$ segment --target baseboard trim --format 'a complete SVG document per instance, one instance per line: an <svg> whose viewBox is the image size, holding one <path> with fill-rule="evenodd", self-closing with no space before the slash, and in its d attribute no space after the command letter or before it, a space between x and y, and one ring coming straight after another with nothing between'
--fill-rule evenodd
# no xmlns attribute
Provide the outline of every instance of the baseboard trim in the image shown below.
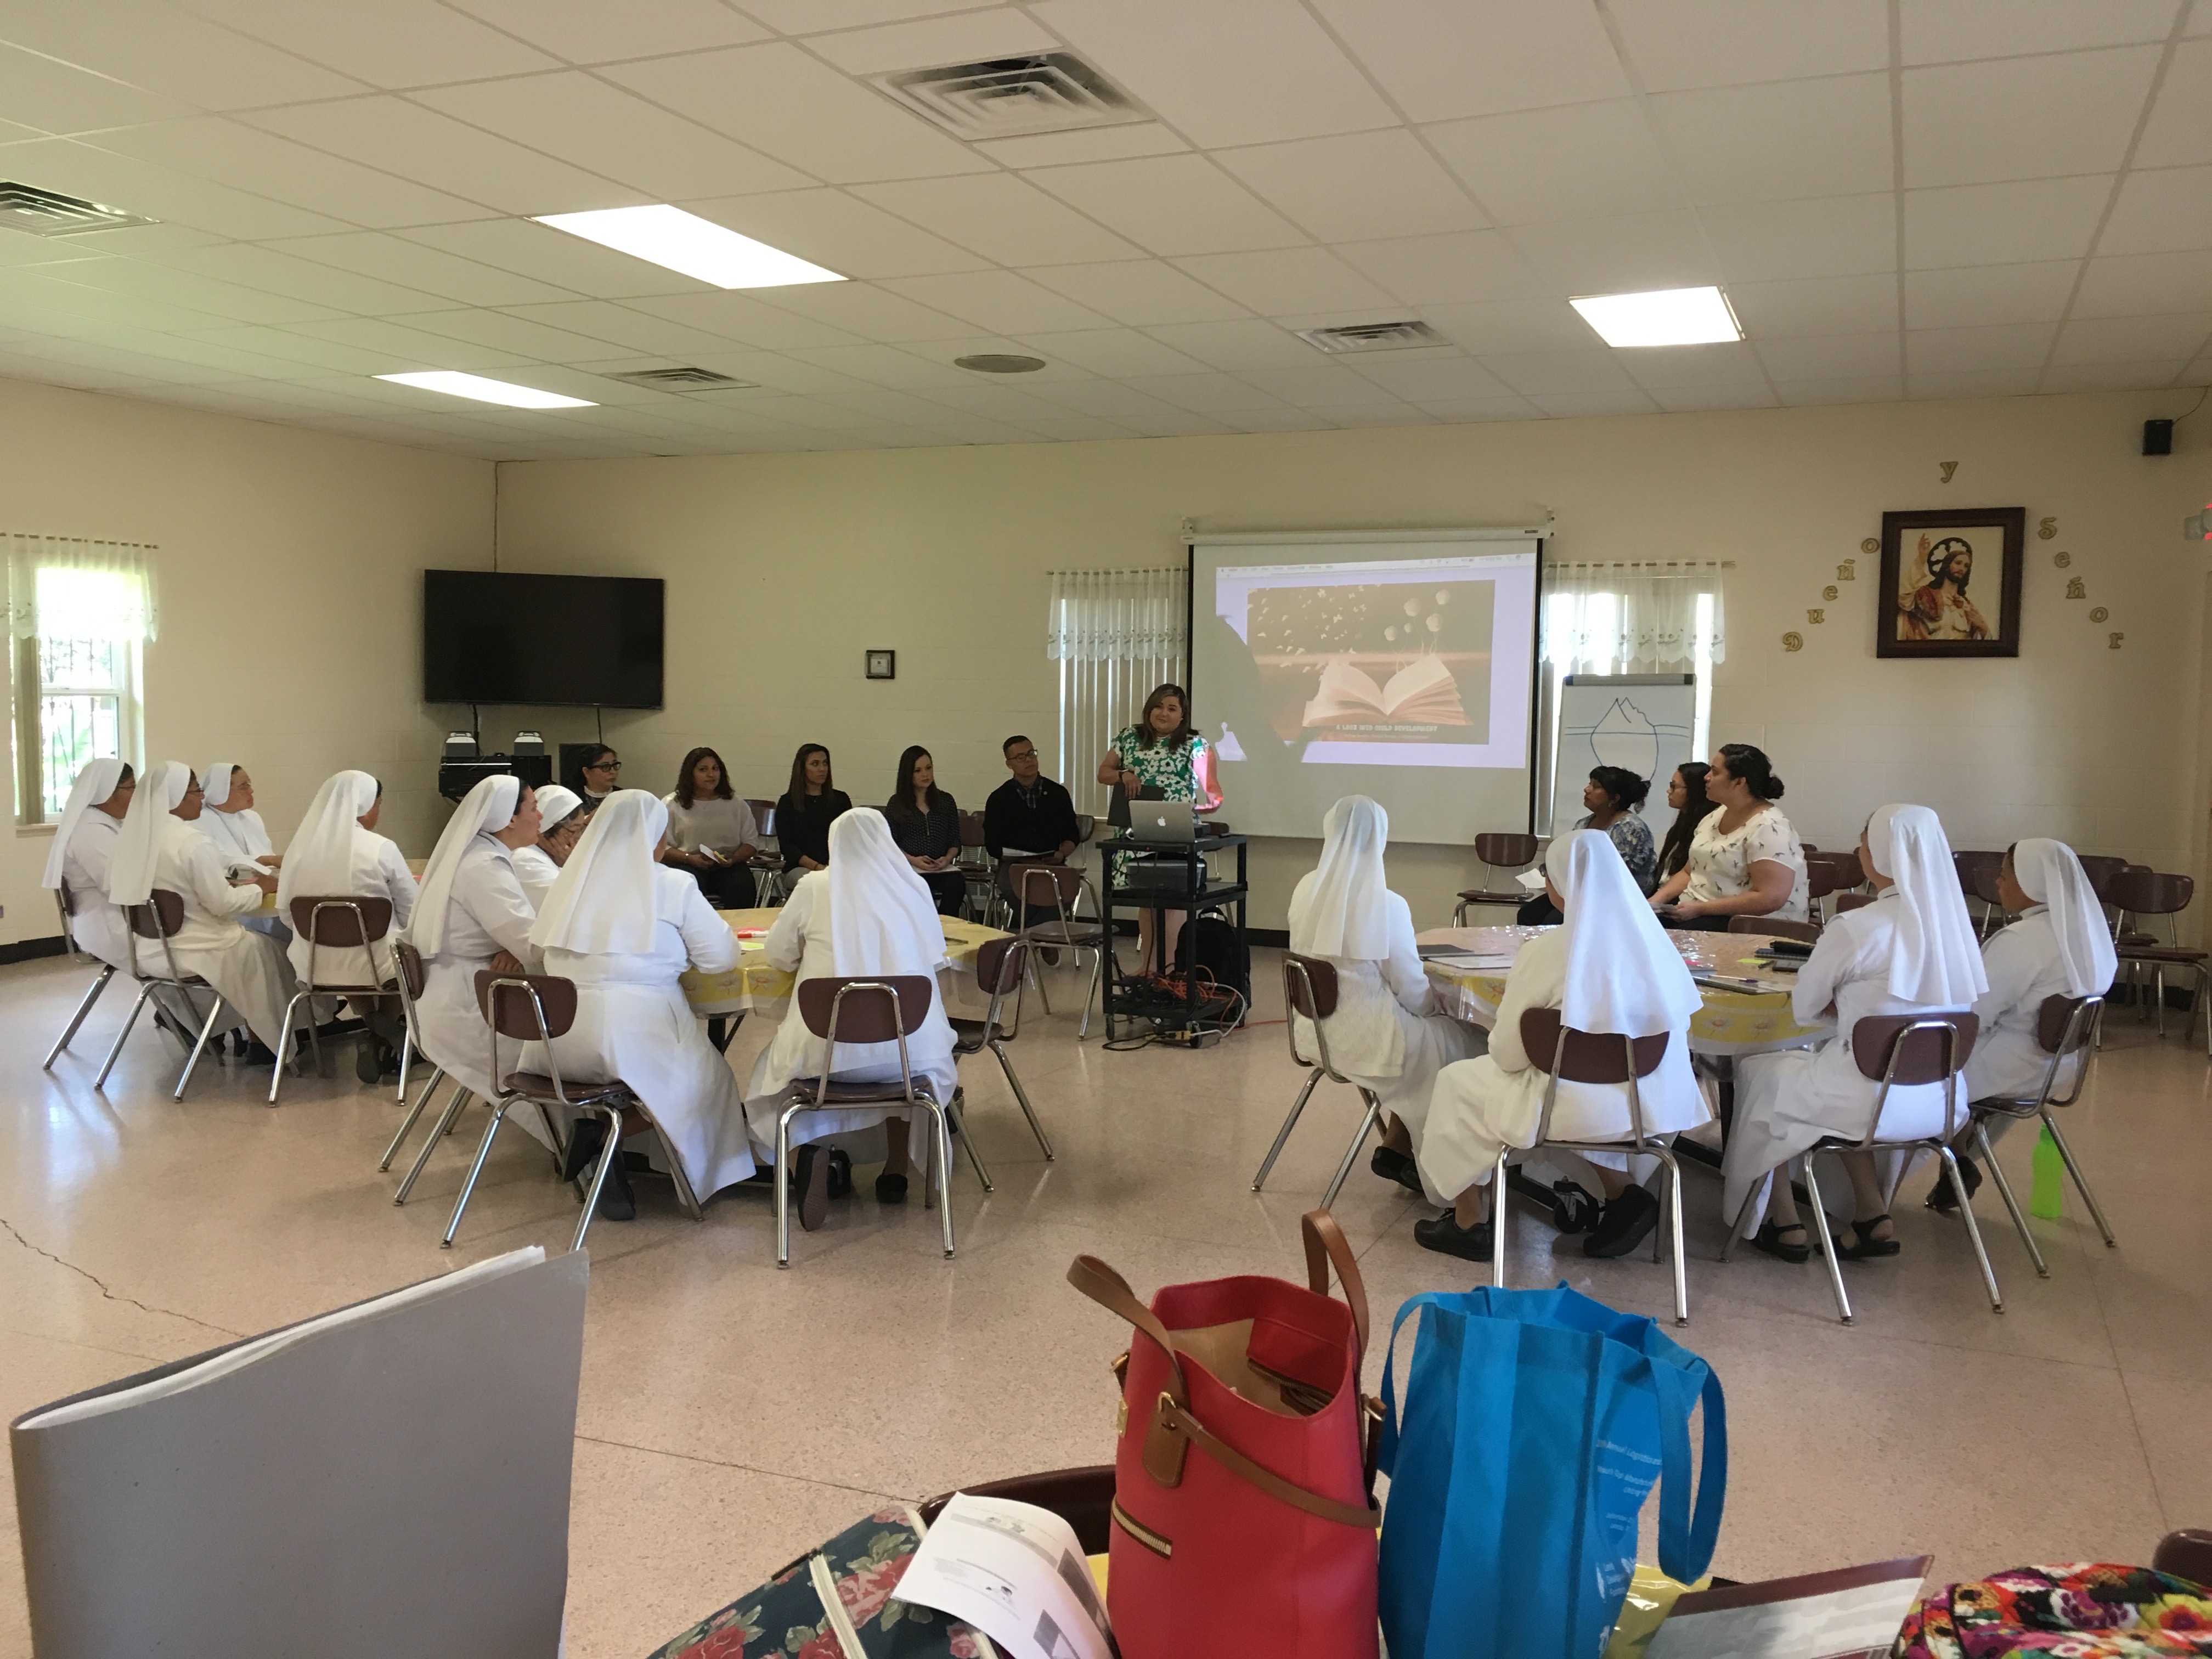
<svg viewBox="0 0 2212 1659"><path fill-rule="evenodd" d="M66 939L62 936L58 936L22 940L0 945L0 965L6 965L43 957L66 955Z"/></svg>

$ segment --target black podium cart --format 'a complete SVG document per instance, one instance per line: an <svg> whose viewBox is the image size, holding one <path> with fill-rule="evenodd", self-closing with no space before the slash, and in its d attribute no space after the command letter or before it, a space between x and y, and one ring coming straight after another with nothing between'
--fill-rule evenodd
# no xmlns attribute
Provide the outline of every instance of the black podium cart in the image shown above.
<svg viewBox="0 0 2212 1659"><path fill-rule="evenodd" d="M1152 911L1158 929L1165 913L1180 910L1190 915L1182 936L1194 944L1194 925L1200 915L1214 914L1230 918L1241 951L1249 962L1247 836L1200 833L1187 851L1115 837L1101 842L1102 867L1099 885L1105 927L1110 941L1118 912ZM1121 972L1118 960L1110 949L1102 988L1107 1041L1120 1036L1116 1020L1141 1023L1158 1035L1186 1040L1221 1030L1193 971L1185 975L1186 996L1181 1002ZM1225 883L1212 881L1206 863L1209 854L1235 850L1235 879ZM1115 869L1116 854L1130 854L1117 883Z"/></svg>

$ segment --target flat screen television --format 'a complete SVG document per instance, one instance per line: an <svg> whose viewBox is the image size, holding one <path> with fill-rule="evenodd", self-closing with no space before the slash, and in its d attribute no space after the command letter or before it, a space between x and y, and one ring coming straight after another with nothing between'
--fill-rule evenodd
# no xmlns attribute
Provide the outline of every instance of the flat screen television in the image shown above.
<svg viewBox="0 0 2212 1659"><path fill-rule="evenodd" d="M423 700L431 703L491 703L658 708L663 705L664 583L660 580L427 569L423 586Z"/></svg>

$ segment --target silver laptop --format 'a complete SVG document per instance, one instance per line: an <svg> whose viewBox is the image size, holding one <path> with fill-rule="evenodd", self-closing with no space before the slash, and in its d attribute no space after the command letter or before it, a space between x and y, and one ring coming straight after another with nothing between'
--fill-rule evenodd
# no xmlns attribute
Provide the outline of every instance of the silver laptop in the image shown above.
<svg viewBox="0 0 2212 1659"><path fill-rule="evenodd" d="M1191 803L1158 800L1136 800L1130 803L1128 839L1138 843L1157 846L1188 847L1194 839L1194 813Z"/></svg>

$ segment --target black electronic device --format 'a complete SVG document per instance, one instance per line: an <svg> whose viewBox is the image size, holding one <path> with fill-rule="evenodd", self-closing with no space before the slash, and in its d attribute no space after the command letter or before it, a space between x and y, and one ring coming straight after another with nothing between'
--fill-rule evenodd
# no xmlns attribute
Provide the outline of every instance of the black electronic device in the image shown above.
<svg viewBox="0 0 2212 1659"><path fill-rule="evenodd" d="M2165 456L2172 453L2173 429L2176 422L2172 419L2148 419L2143 423L2142 453L2145 457Z"/></svg>
<svg viewBox="0 0 2212 1659"><path fill-rule="evenodd" d="M423 573L423 698L426 702L590 706L654 708L663 706L664 583L659 580L430 569Z"/></svg>
<svg viewBox="0 0 2212 1659"><path fill-rule="evenodd" d="M1131 796L1117 785L1113 791L1108 819L1110 827L1126 831L1131 827ZM1140 787L1135 799L1158 801L1165 799L1164 790L1159 786L1146 784Z"/></svg>
<svg viewBox="0 0 2212 1659"><path fill-rule="evenodd" d="M441 763L438 776L439 793L442 797L458 802L483 778L513 773L532 788L542 788L552 781L551 758L542 755L514 757L495 755L472 759L448 760Z"/></svg>

